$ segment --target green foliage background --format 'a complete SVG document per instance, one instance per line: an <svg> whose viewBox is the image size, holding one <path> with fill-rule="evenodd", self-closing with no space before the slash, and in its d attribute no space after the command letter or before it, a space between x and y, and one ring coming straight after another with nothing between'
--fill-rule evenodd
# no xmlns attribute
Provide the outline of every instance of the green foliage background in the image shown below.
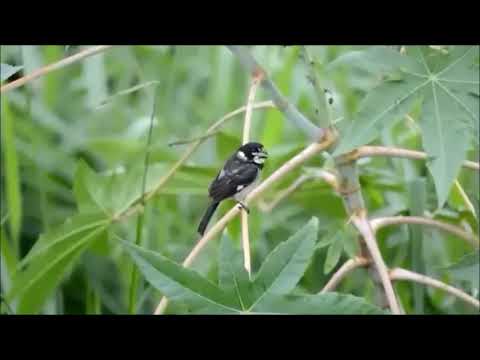
<svg viewBox="0 0 480 360"><path fill-rule="evenodd" d="M185 146L167 146L170 142L200 136L223 115L245 104L249 77L229 50L219 46L119 46L50 74L2 95L1 240L1 291L15 313L80 314L123 314L128 312L133 258L141 271L133 312L151 314L163 294L173 298L167 313L221 312L199 299L199 292L205 290L204 298L245 311L237 300L253 301L258 290L238 265L240 242L240 221L234 219L221 239L212 240L195 261L191 272L178 266L197 242L196 227L207 203L207 187L226 157L242 142L242 114L226 124L217 135L204 142L187 163L145 207L139 248L128 244L135 242L137 223L136 215L115 224L111 222L141 195L146 146L152 106L156 103L146 190L151 189L183 153ZM478 222L452 183L457 178L479 215L479 172L459 168L464 158L478 162L478 46L448 48L448 54L432 48L407 47L410 63L399 61L399 53L388 47L310 46L321 84L333 92L332 116L342 133L338 153L369 143L426 151L432 157L428 162L386 158L370 158L359 161L361 187L370 216L406 215L428 210L436 219L464 227L478 235ZM322 181L309 181L266 215L253 206L249 215L253 273L260 273L270 254L276 254L290 237L305 241L311 235L312 246L296 274L288 265L289 251L274 261L291 276L281 278L280 292L268 293L257 312L306 313L376 313L373 284L366 269L358 269L343 281L336 291L354 296L332 294L322 298L314 295L320 291L335 270L356 251L355 235L345 224L348 219L340 198ZM478 251L457 237L431 228L398 226L379 231L378 242L387 265L415 270L459 287L478 298ZM315 120L316 97L297 47L256 46L249 49L283 93L304 115ZM270 155L263 177L265 178L307 144L305 136L275 109L254 110L251 139L264 143ZM82 49L77 46L1 46L2 80L24 74ZM472 307L440 291L428 288L418 292L411 283L400 282L394 286L407 313L451 314L476 312ZM295 170L265 194L267 202L304 172L306 168ZM235 272L245 287L233 292L224 265L237 266ZM327 156L318 156L307 163L308 168L328 166ZM260 88L256 101L270 100ZM230 207L231 203L220 206L220 214ZM308 226L307 236L297 235ZM411 194L423 190L425 197ZM23 68L6 68L4 63Z"/></svg>

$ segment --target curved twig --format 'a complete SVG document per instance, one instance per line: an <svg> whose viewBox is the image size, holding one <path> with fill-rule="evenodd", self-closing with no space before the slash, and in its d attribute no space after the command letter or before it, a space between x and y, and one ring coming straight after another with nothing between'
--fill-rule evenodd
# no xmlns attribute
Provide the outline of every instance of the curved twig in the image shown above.
<svg viewBox="0 0 480 360"><path fill-rule="evenodd" d="M412 281L439 289L449 293L450 294L457 297L467 303L468 303L477 308L480 308L480 301L461 290L437 280L424 275L413 272L405 269L399 268L395 268L390 271L390 278L393 280L405 280Z"/></svg>
<svg viewBox="0 0 480 360"><path fill-rule="evenodd" d="M385 156L405 158L415 159L422 160L427 160L428 158L427 154L423 152L414 150L393 147L377 146L362 146L357 149L347 154L342 155L342 163L346 162L350 162L358 159L368 157ZM472 161L467 160L462 163L463 167L474 170L480 171L480 164Z"/></svg>
<svg viewBox="0 0 480 360"><path fill-rule="evenodd" d="M336 191L338 187L338 180L334 174L326 170L319 169L307 174L303 174L298 177L292 184L285 189L279 192L275 198L269 203L259 204L260 210L264 212L269 212L275 207L283 200L290 195L301 186L306 182L315 179L322 179L328 184Z"/></svg>
<svg viewBox="0 0 480 360"><path fill-rule="evenodd" d="M371 257L379 276L383 286L386 298L389 304L389 306L393 314L400 314L401 312L394 290L389 277L388 270L379 249L374 233L368 220L366 214L352 215L352 222L363 237L369 251Z"/></svg>
<svg viewBox="0 0 480 360"><path fill-rule="evenodd" d="M477 247L479 246L479 237L472 233L467 232L457 226L432 219L426 217L416 216L394 216L390 217L386 217L378 218L370 220L371 225L374 232L383 227L392 225L407 224L418 224L430 226L435 227L444 231L448 232L461 238L466 241L470 244Z"/></svg>
<svg viewBox="0 0 480 360"><path fill-rule="evenodd" d="M347 260L332 276L324 287L320 292L321 293L329 292L330 291L334 291L340 282L351 272L357 268L365 266L369 264L371 260L361 257L355 257L357 258Z"/></svg>

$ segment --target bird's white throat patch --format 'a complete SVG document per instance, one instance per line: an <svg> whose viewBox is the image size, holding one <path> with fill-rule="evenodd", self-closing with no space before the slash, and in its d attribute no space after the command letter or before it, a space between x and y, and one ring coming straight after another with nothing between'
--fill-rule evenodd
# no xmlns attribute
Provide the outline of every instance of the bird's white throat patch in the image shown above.
<svg viewBox="0 0 480 360"><path fill-rule="evenodd" d="M253 160L255 163L259 164L263 164L265 162L265 158L259 156L255 156Z"/></svg>

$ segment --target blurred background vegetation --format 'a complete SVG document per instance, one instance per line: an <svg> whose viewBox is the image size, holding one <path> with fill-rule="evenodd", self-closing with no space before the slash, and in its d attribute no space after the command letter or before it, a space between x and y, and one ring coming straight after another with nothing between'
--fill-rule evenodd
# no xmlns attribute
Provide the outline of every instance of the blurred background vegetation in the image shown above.
<svg viewBox="0 0 480 360"><path fill-rule="evenodd" d="M8 140L14 144L19 191L6 187L7 171L2 150L1 199L2 243L16 244L10 260L2 245L2 295L12 286L12 274L6 270L8 261L16 263L26 255L42 233L55 230L78 210L73 189L80 163L101 174L118 174L143 166L154 96L156 103L150 161L159 166L159 175L171 167L184 151L186 145L168 146L170 142L202 136L207 128L227 113L245 104L250 77L227 48L218 46L119 46L52 73L2 96L2 123L7 116L13 129L6 134L2 125L2 149ZM242 115L225 124L218 134L204 142L190 160L146 207L141 244L180 263L197 242L196 227L207 204L207 187L227 156L242 142ZM63 273L60 284L41 306L40 312L50 314L127 314L132 262L119 246L115 238L109 234L89 248ZM360 161L360 178L370 216L381 216L410 213L412 209L411 182L419 178L426 182L426 209L443 221L469 227L478 235L478 222L466 206L457 189L453 189L444 208L437 211L433 182L423 162L402 159L373 158ZM249 216L254 272L274 247L294 233L314 215L320 221L319 238L348 220L340 198L322 181L309 181L267 214L254 205ZM257 60L266 70L284 95L310 119L315 119L315 96L297 47L255 46L250 49ZM430 228L423 228L421 246L416 248L424 273L459 287L478 298L478 285L470 274L459 276L445 269L473 250L470 245L452 235ZM306 145L305 137L275 109L260 109L253 113L252 139L263 143L270 154L263 176L267 176ZM334 114L340 125L354 114L366 93L379 82L378 75L368 71L343 67L327 74L322 66L317 68L323 86L332 90L334 98ZM1 63L24 67L8 81L81 50L80 46L1 46ZM472 313L472 307L438 290L426 288L419 307L413 300L412 283L400 282L394 285L407 313L445 314ZM407 225L382 229L378 235L379 245L388 267L413 268L412 233ZM345 252L330 273L324 274L325 249L318 249L297 289L298 292L317 293L348 256ZM379 143L422 150L419 129L404 119L399 119L393 126L383 130ZM342 282L338 291L357 295L374 302L374 288L367 270L358 269ZM216 280L218 240L211 241L192 267L210 279ZM135 313L151 314L162 294L141 280ZM308 48L319 64L329 63L342 54L368 47L352 46L313 46ZM459 178L460 183L478 211L478 172L461 170ZM305 171L299 168L267 192L263 199L267 202ZM136 216L114 226L125 239L135 239ZM235 242L240 243L240 222L237 218L228 227ZM307 167L322 167L327 157L319 156L308 162ZM19 216L17 237L10 223L12 214ZM182 313L182 305L173 303L167 308L169 313ZM260 88L256 101L270 100ZM468 159L479 161L472 148ZM7 204L8 190L16 200ZM232 204L223 204L219 213L223 213Z"/></svg>

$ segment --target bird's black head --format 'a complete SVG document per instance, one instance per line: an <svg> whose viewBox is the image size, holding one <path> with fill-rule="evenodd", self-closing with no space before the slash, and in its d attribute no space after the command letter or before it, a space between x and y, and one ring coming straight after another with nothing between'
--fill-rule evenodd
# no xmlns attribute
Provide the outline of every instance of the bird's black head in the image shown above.
<svg viewBox="0 0 480 360"><path fill-rule="evenodd" d="M262 144L255 142L250 142L241 146L237 151L236 155L239 160L247 162L251 162L263 168L264 161L268 158L268 154L264 148Z"/></svg>

